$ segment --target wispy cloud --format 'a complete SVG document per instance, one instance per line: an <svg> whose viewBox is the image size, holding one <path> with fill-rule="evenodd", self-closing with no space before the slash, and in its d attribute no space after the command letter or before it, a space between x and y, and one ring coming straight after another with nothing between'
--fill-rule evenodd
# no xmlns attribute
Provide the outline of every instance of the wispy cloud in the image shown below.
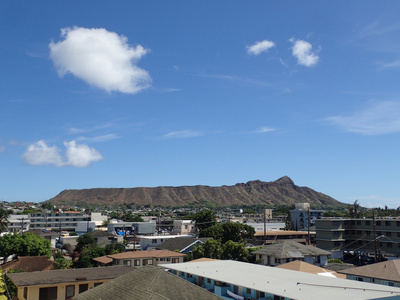
<svg viewBox="0 0 400 300"><path fill-rule="evenodd" d="M0 153L4 152L6 148L4 145L0 145Z"/></svg>
<svg viewBox="0 0 400 300"><path fill-rule="evenodd" d="M204 134L204 132L198 131L187 130L184 130L180 131L173 131L166 134L161 137L165 139L178 138L191 138L201 136L205 135Z"/></svg>
<svg viewBox="0 0 400 300"><path fill-rule="evenodd" d="M276 129L268 127L262 127L254 131L253 132L253 133L257 133L261 134L264 133L268 133L276 130Z"/></svg>
<svg viewBox="0 0 400 300"><path fill-rule="evenodd" d="M252 78L247 78L229 75L217 74L200 74L197 76L207 78L212 78L217 79L226 80L234 82L241 82L253 85L261 86L262 87L271 86L271 84L269 82L251 79Z"/></svg>
<svg viewBox="0 0 400 300"><path fill-rule="evenodd" d="M121 137L116 134L112 133L111 134L107 134L91 137L87 137L81 136L76 138L77 141L96 142L106 142L112 140L114 140L119 138Z"/></svg>
<svg viewBox="0 0 400 300"><path fill-rule="evenodd" d="M22 157L26 164L38 166L39 165L53 165L58 167L69 166L81 168L87 167L93 163L102 159L101 154L95 149L83 144L77 144L76 141L64 142L65 149L65 159L60 153L60 149L56 146L48 146L42 139L37 142L29 145Z"/></svg>
<svg viewBox="0 0 400 300"><path fill-rule="evenodd" d="M329 123L336 125L342 128L346 131L364 134L367 135L376 135L400 132L400 102L390 101L376 101L370 103L367 107L360 111L346 116L345 115L326 118Z"/></svg>
<svg viewBox="0 0 400 300"><path fill-rule="evenodd" d="M309 42L302 40L296 40L292 37L289 41L293 43L292 50L292 55L297 58L298 64L305 66L310 67L317 64L319 61L319 56L312 52L312 46Z"/></svg>
<svg viewBox="0 0 400 300"><path fill-rule="evenodd" d="M358 38L364 38L374 36L379 36L387 34L398 31L400 30L400 23L396 23L385 25L387 24L382 24L382 22L376 20L371 23L367 25L359 31L358 36Z"/></svg>
<svg viewBox="0 0 400 300"><path fill-rule="evenodd" d="M385 63L381 63L379 64L381 69L399 69L400 67L400 60L396 60L394 61Z"/></svg>
<svg viewBox="0 0 400 300"><path fill-rule="evenodd" d="M138 67L136 63L149 51L141 46L131 47L128 43L127 38L101 28L88 28L74 27L72 28L63 28L61 31L62 42L50 42L50 56L57 69L60 76L70 73L89 84L105 90L109 92L115 91L132 94L136 93L151 86L151 79L148 72Z"/></svg>
<svg viewBox="0 0 400 300"><path fill-rule="evenodd" d="M252 55L256 55L256 56L264 52L268 52L269 49L275 46L275 43L271 41L267 40L262 40L264 41L258 41L253 44L254 45L246 46L247 52L248 54Z"/></svg>
<svg viewBox="0 0 400 300"><path fill-rule="evenodd" d="M181 91L181 89L175 88L166 88L164 89L163 89L159 92L164 93L170 93L177 92Z"/></svg>
<svg viewBox="0 0 400 300"><path fill-rule="evenodd" d="M360 204L364 207L371 208L376 208L378 207L383 208L386 206L390 208L395 208L399 207L400 199L400 198L389 197L385 197L380 195L365 195L367 196L362 196L352 197L352 199L357 200L359 200Z"/></svg>

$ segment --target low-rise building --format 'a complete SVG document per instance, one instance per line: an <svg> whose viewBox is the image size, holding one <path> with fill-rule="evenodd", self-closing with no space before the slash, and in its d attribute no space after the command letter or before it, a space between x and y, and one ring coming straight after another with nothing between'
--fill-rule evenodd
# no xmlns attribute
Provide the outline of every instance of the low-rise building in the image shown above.
<svg viewBox="0 0 400 300"><path fill-rule="evenodd" d="M287 240L283 240L285 241L280 241L275 244L262 246L264 247L253 252L256 256L257 259L261 259L264 265L274 266L293 261L298 260L304 261L311 264L315 265L324 266L327 264L328 258L331 253L329 252L310 245L304 245L293 241Z"/></svg>
<svg viewBox="0 0 400 300"><path fill-rule="evenodd" d="M190 235L195 233L195 221L191 220L174 220L173 223L173 227L172 234L181 235Z"/></svg>
<svg viewBox="0 0 400 300"><path fill-rule="evenodd" d="M295 209L291 210L290 211L291 219L296 230L308 229L308 228L310 224L310 228L315 226L315 223L317 219L321 219L324 210L320 210L310 209L310 203L295 203Z"/></svg>
<svg viewBox="0 0 400 300"><path fill-rule="evenodd" d="M53 270L42 272L8 273L7 275L16 286L17 288L17 299L22 300L72 299L73 295L74 296L101 284L133 270L131 267L120 267L96 268L95 273L93 268L58 270Z"/></svg>
<svg viewBox="0 0 400 300"><path fill-rule="evenodd" d="M194 237L190 235L161 235L153 236L155 235L151 236L138 236L140 239L140 244L141 250L150 250L154 249L160 245L164 242L170 239L172 239L184 237Z"/></svg>
<svg viewBox="0 0 400 300"><path fill-rule="evenodd" d="M225 299L259 299L263 300L272 299L284 300L289 299L305 300L322 299L326 300L383 299L400 299L400 288L384 286L338 278L334 278L284 269L268 267L260 265L228 260L220 260L216 261L194 262L179 264L165 264L160 266L168 270L174 274L210 291L219 296Z"/></svg>
<svg viewBox="0 0 400 300"><path fill-rule="evenodd" d="M93 261L102 266L112 265L141 266L151 265L155 266L161 263L182 263L184 258L187 254L178 253L173 251L165 250L152 250L150 251L132 251L126 252L94 258Z"/></svg>
<svg viewBox="0 0 400 300"><path fill-rule="evenodd" d="M358 267L351 268L337 272L345 274L347 279L373 283L385 285L390 286L400 287L400 260L391 260Z"/></svg>
<svg viewBox="0 0 400 300"><path fill-rule="evenodd" d="M176 238L167 240L158 246L157 245L156 249L163 250L178 251L178 252L187 254L188 253L192 253L193 249L203 243L210 238L203 238L183 237L178 237Z"/></svg>

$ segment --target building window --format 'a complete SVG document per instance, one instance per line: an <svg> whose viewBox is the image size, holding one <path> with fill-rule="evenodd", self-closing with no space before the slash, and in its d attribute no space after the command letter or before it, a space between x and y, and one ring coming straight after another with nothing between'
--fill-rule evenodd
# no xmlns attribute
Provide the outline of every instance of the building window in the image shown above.
<svg viewBox="0 0 400 300"><path fill-rule="evenodd" d="M24 291L23 295L24 293L24 298L27 299L28 299L28 288L26 287L24 287Z"/></svg>
<svg viewBox="0 0 400 300"><path fill-rule="evenodd" d="M179 263L179 258L173 258L172 261L172 263Z"/></svg>
<svg viewBox="0 0 400 300"><path fill-rule="evenodd" d="M381 225L381 221L376 221L376 225L379 226Z"/></svg>
<svg viewBox="0 0 400 300"><path fill-rule="evenodd" d="M45 288L40 288L39 291L39 300L57 300L57 287L49 287Z"/></svg>
<svg viewBox="0 0 400 300"><path fill-rule="evenodd" d="M153 260L152 259L148 259L147 262L148 265L153 265Z"/></svg>
<svg viewBox="0 0 400 300"><path fill-rule="evenodd" d="M127 266L131 266L131 260L124 260L123 263L123 265Z"/></svg>
<svg viewBox="0 0 400 300"><path fill-rule="evenodd" d="M385 225L387 226L391 226L391 222L389 221L385 221Z"/></svg>
<svg viewBox="0 0 400 300"><path fill-rule="evenodd" d="M85 292L87 289L88 291L88 284L80 284L79 287L79 294Z"/></svg>
<svg viewBox="0 0 400 300"><path fill-rule="evenodd" d="M357 220L357 225L361 225L361 220Z"/></svg>
<svg viewBox="0 0 400 300"><path fill-rule="evenodd" d="M75 296L75 286L73 285L68 285L70 286L66 286L66 300L72 299L73 296Z"/></svg>
<svg viewBox="0 0 400 300"><path fill-rule="evenodd" d="M386 236L391 237L391 232L386 232Z"/></svg>
<svg viewBox="0 0 400 300"><path fill-rule="evenodd" d="M369 226L370 225L370 221L366 221L366 225Z"/></svg>
<svg viewBox="0 0 400 300"><path fill-rule="evenodd" d="M152 243L154 244L157 243L157 239L152 239Z"/></svg>
<svg viewBox="0 0 400 300"><path fill-rule="evenodd" d="M392 243L391 242L387 242L387 248L392 248Z"/></svg>

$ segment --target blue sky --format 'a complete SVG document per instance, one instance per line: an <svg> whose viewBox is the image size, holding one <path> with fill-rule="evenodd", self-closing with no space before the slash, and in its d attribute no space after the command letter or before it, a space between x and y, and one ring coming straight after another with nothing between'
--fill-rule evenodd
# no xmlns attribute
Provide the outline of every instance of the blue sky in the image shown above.
<svg viewBox="0 0 400 300"><path fill-rule="evenodd" d="M343 202L351 203L357 200L366 207L383 206L396 207L400 205L400 139L400 22L398 18L400 2L396 1L88 1L64 2L1 1L0 6L0 37L2 41L0 67L0 198L5 201L45 201L63 190L102 187L118 187L202 185L219 186L254 180L271 181L287 175L299 186L307 186Z"/></svg>

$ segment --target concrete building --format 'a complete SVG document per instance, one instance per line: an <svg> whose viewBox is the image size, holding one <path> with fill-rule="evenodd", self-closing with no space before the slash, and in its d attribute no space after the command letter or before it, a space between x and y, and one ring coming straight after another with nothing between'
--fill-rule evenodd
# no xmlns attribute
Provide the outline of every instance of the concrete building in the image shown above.
<svg viewBox="0 0 400 300"><path fill-rule="evenodd" d="M164 264L160 266L168 270L174 274L208 290L225 299L260 299L265 300L269 299L286 300L292 299L303 300L317 300L322 299L326 300L385 299L400 299L400 288L385 286L380 286L374 284L324 276L313 274L235 261L226 260L224 261L215 261L193 262L178 264Z"/></svg>
<svg viewBox="0 0 400 300"><path fill-rule="evenodd" d="M154 249L160 245L164 242L169 239L172 239L186 237L194 237L190 235L161 235L159 236L138 236L140 239L140 244L141 250L150 250Z"/></svg>
<svg viewBox="0 0 400 300"><path fill-rule="evenodd" d="M191 220L174 220L173 223L173 227L172 234L183 235L188 235L195 234L195 221Z"/></svg>
<svg viewBox="0 0 400 300"><path fill-rule="evenodd" d="M156 223L150 222L113 222L108 224L107 231L112 234L121 235L135 235L133 234L140 235L152 235L155 233L156 229Z"/></svg>
<svg viewBox="0 0 400 300"><path fill-rule="evenodd" d="M322 216L323 210L314 210L310 209L310 204L308 203L296 203L295 205L295 209L291 210L290 211L292 221L295 229L297 230L308 229L308 223L310 223L310 227L314 227L315 225L316 220L321 218Z"/></svg>
<svg viewBox="0 0 400 300"><path fill-rule="evenodd" d="M68 212L46 213L34 213L29 215L31 229L44 229L66 231L75 231L77 227L77 222L82 221L91 221L90 215L79 212L73 211Z"/></svg>
<svg viewBox="0 0 400 300"><path fill-rule="evenodd" d="M335 256L339 257L345 249L350 251L355 249L366 252L374 252L375 244L373 219L368 218L364 219L336 218L325 218L316 220L316 243L317 247L330 251L336 252ZM377 241L376 245L379 251L385 254L397 256L400 256L400 218L381 218L375 220L376 237Z"/></svg>
<svg viewBox="0 0 400 300"><path fill-rule="evenodd" d="M30 229L30 220L29 215L15 215L13 214L8 217L8 232L11 233L18 233L22 231L24 232Z"/></svg>

